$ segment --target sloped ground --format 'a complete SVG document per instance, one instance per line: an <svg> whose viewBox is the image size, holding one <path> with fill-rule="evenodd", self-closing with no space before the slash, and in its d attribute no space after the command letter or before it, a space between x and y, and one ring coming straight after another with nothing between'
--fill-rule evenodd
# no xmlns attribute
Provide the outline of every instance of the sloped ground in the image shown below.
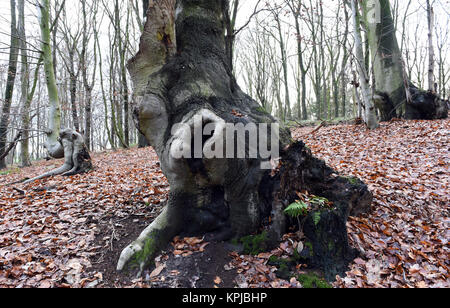
<svg viewBox="0 0 450 308"><path fill-rule="evenodd" d="M220 287L300 287L295 278L288 281L277 278L272 267L267 264L270 255L289 256L300 242L293 236L288 234L276 250L256 256L243 256L201 239L176 239L168 250L157 258L155 267L144 273L143 278L135 279L133 275L115 273L115 265L120 251L142 231L159 213L168 193L168 185L160 169L156 154L150 149L131 149L92 155L96 169L88 174L67 178L59 177L39 181L29 185L4 185L26 177L35 176L62 163L57 161L36 163L32 168L14 169L10 174L0 176L0 287L162 287L175 286ZM450 236L449 223L449 146L450 120L436 121L397 121L383 124L379 130L368 131L362 126L347 125L326 127L311 135L312 127L294 130L294 136L305 141L314 153L344 175L358 176L368 183L375 196L373 212L365 217L351 218L348 224L350 241L362 254L354 261L346 277L338 278L335 287L449 287L448 271L449 261L448 240ZM296 269L300 274L305 268L299 264ZM206 271L203 264L209 264L210 270ZM193 273L194 269L206 273Z"/></svg>
<svg viewBox="0 0 450 308"><path fill-rule="evenodd" d="M337 126L323 128L313 135L308 134L312 129L305 128L294 131L294 137L305 140L316 156L323 159L332 167L343 174L358 177L367 183L374 196L373 212L362 218L351 218L348 224L349 235L352 245L361 251L361 257L355 260L347 276L338 280L337 286L344 287L449 287L449 252L448 241L450 237L449 222L449 173L450 120L439 121L396 121L382 124L380 129L369 131L361 126Z"/></svg>
<svg viewBox="0 0 450 308"><path fill-rule="evenodd" d="M88 174L66 178L62 177L46 179L24 186L19 184L8 187L4 185L21 179L39 174L62 163L61 161L43 162L0 178L0 286L19 287L90 287L100 285L108 279L115 266L114 255L138 235L157 215L161 208L160 204L167 198L168 186L166 179L161 173L156 155L151 149L133 150L103 153L93 155L95 170ZM100 264L109 264L111 269L105 272ZM115 286L116 281L108 281L109 286Z"/></svg>

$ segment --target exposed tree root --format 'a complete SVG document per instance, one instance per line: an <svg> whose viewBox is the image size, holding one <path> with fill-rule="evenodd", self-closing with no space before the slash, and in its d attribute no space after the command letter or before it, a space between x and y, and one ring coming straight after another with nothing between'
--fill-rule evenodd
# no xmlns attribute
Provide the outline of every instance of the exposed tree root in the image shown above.
<svg viewBox="0 0 450 308"><path fill-rule="evenodd" d="M388 121L398 117L403 117L408 120L426 120L443 119L448 117L448 113L449 107L446 101L442 100L436 93L422 90L410 83L409 90L411 102L405 104L405 101L398 102L394 102L393 98L386 93L381 92L377 92L374 98L376 106L380 115L381 121Z"/></svg>
<svg viewBox="0 0 450 308"><path fill-rule="evenodd" d="M136 240L123 250L119 259L116 270L121 271L130 266L135 266L139 268L139 275L145 267L149 265L149 264L163 248L167 246L171 239L177 235L182 230L179 210L171 202L166 206L161 214L156 218L154 222L147 227Z"/></svg>
<svg viewBox="0 0 450 308"><path fill-rule="evenodd" d="M365 184L356 178L348 178L337 176L335 171L327 166L324 162L313 157L309 149L301 142L295 142L283 154L279 170L274 174L268 171L262 180L259 188L261 224L268 232L267 245L271 246L277 242L286 231L297 222L285 216L284 209L298 198L298 192L306 191L313 195L326 198L333 204L332 208L317 209L308 213L301 227L308 244L302 257L306 263L323 271L327 279L333 280L337 274L343 274L347 268L348 263L356 256L356 251L349 246L346 225L349 214L354 216L370 211L372 196ZM128 267L138 266L140 274L144 268L149 265L159 252L167 246L173 237L180 234L203 234L216 230L216 241L228 240L226 229L231 223L223 223L221 228L217 222L224 219L215 215L208 219L201 214L196 222L188 218L192 209L188 208L192 202L191 197L184 194L171 193L169 204L155 221L143 231L137 240L123 250L117 265L117 270L121 271ZM221 200L199 197L202 201L206 200L212 204L221 204ZM208 227L197 225L206 219L212 223ZM227 220L231 219L228 213Z"/></svg>
<svg viewBox="0 0 450 308"><path fill-rule="evenodd" d="M60 175L69 176L81 173L87 172L92 169L92 164L91 159L87 150L84 144L82 135L70 129L66 129L61 131L59 139L61 143L64 150L64 156L65 160L63 165L56 169L31 179L29 179L23 182L25 184L29 183L45 178Z"/></svg>

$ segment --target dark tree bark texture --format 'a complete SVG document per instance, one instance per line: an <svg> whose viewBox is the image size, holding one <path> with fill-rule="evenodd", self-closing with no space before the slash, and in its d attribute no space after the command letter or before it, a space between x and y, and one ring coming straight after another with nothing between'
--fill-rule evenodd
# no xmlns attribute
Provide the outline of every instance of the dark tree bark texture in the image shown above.
<svg viewBox="0 0 450 308"><path fill-rule="evenodd" d="M158 251L164 248L174 235L208 235L208 239L220 241L257 233L267 229L271 244L276 243L289 225L283 212L292 200L296 190L309 189L336 200L336 210L321 214L324 223L307 227L317 255L317 266L330 267L332 263L341 273L345 262L351 254L347 241L345 222L349 213L369 208L371 196L364 184L355 186L331 176L332 171L322 162L315 159L302 143L293 143L289 130L281 128L278 137L273 134L268 138L277 138L280 149L285 149L279 172L261 169L262 158L233 159L207 158L174 158L171 153L178 148L183 135L195 129L194 118L201 116L203 129L206 125L213 125L212 135L203 138L202 145L206 145L216 137L224 134L225 124L276 123L275 119L264 111L254 100L240 90L232 74L226 54L225 33L225 13L228 9L228 1L192 0L166 0L158 3L150 2L147 19L138 54L129 63L129 70L134 83L135 95L141 98L135 109L136 124L152 145L160 158L162 169L170 184L171 190L168 202L162 214L142 233L140 237L122 252L117 268L121 270L131 264L138 265L141 270L152 261ZM330 246L331 240L340 252L322 250ZM172 127L180 122L186 125L173 132ZM317 228L325 230L319 237ZM338 271L330 269L330 274ZM250 147L246 144L247 154Z"/></svg>

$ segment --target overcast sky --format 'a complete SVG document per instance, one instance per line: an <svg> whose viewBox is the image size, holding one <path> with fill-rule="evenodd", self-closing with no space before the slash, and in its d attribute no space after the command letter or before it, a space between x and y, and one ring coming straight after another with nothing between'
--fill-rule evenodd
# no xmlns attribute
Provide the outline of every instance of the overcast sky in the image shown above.
<svg viewBox="0 0 450 308"><path fill-rule="evenodd" d="M0 66L4 67L7 63L10 40L8 35L10 31L10 27L9 23L10 17L10 0L0 0L0 10L2 13L0 16ZM410 31L413 38L416 27L419 21L422 30L418 32L424 36L419 40L425 47L427 43L426 30L426 13L424 5L425 0L413 0L407 22L407 31ZM28 35L38 38L40 34L37 18L37 9L31 4L36 0L26 0L26 27ZM450 0L435 0L436 14L437 23L439 27L448 28L450 18L449 14L450 4ZM253 10L258 0L241 0L237 24L237 28L246 23ZM285 18L284 26L285 32L289 34L288 39L288 53L294 56L296 52L295 43L295 32L289 24L288 18ZM335 0L322 0L325 12L325 19L331 21L327 24L330 28L334 22L333 16L337 1ZM80 17L79 11L80 9L78 0L66 0L66 5L68 9L68 17L72 19L76 24L76 19ZM107 22L106 18L104 24L102 31L103 35L101 41L105 45L110 44L107 35ZM241 41L245 42L246 38L245 30L241 35ZM259 16L260 20L264 20L267 13L264 12ZM406 0L400 0L399 2L403 7L408 3ZM450 38L447 43L447 50L450 50ZM247 31L251 31L252 27L251 23ZM262 6L268 2L262 0ZM273 3L280 0L274 0L268 3ZM237 44L237 50L241 46L243 45ZM134 45L137 45L137 37ZM239 63L236 68L239 70ZM305 4L310 1L304 1ZM394 4L394 0L390 1Z"/></svg>
<svg viewBox="0 0 450 308"><path fill-rule="evenodd" d="M9 43L8 35L10 31L10 27L9 23L10 17L10 0L0 0L0 48L8 47ZM36 0L26 0L26 23L27 32L34 35L39 35L39 30L37 20L37 9L31 4ZM450 14L450 0L435 0L436 4L436 9L437 21L441 26L444 25L449 26ZM246 22L253 11L254 7L258 0L241 0L240 8L238 18L238 28ZM420 20L422 23L425 16L424 0L413 0L410 16L408 20L409 24L413 24ZM79 0L66 0L66 4L70 9L68 10L69 14L78 8ZM337 0L322 0L325 10L335 7ZM407 1L405 0L400 0L401 4L406 5ZM0 59L6 60L4 54ZM262 1L262 6L263 6L266 1ZM333 13L329 11L326 15ZM1 50L6 52L7 50L0 49Z"/></svg>

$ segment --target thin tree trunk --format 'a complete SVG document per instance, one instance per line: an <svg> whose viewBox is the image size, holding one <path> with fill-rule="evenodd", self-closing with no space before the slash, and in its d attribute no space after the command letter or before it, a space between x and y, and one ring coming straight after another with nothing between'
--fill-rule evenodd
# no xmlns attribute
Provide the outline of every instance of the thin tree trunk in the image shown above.
<svg viewBox="0 0 450 308"><path fill-rule="evenodd" d="M359 73L360 79L360 85L363 96L365 111L365 120L367 125L369 129L374 129L378 127L378 121L372 96L369 85L369 76L366 70L361 33L360 26L360 20L358 11L357 0L351 0L352 5L353 21L354 27L355 45L356 63L357 69Z"/></svg>
<svg viewBox="0 0 450 308"><path fill-rule="evenodd" d="M87 53L88 43L88 35L89 27L88 29L87 19L86 0L82 0L83 22L82 45L82 49L80 58L81 70L83 79L83 83L85 92L85 109L84 107L85 114L85 118L84 133L86 146L90 151L91 147L92 115L92 88L89 83L88 76Z"/></svg>
<svg viewBox="0 0 450 308"><path fill-rule="evenodd" d="M21 110L22 134L21 147L20 154L21 166L25 167L31 165L31 162L29 150L29 145L30 111L30 107L33 93L36 87L37 78L35 77L31 94L29 90L30 76L30 70L28 62L27 47L27 42L25 30L25 9L24 0L18 0L18 11L19 9L18 18L19 16L18 31L20 40L21 58ZM40 61L36 68L37 72L39 71L41 61Z"/></svg>
<svg viewBox="0 0 450 308"><path fill-rule="evenodd" d="M349 28L350 18L347 7L348 1L346 0L344 2L345 29L344 32L344 42L342 43L343 49L344 54L343 55L341 66L341 117L346 118L347 98L347 92L346 69L348 61L350 55L347 49L347 45L349 32Z"/></svg>
<svg viewBox="0 0 450 308"><path fill-rule="evenodd" d="M19 48L19 43L17 27L16 4L16 0L10 0L11 14L11 22L10 49L8 69L7 80L5 92L5 97L3 106L2 111L2 115L0 121L0 156L5 153L6 149L6 145L8 133L8 128L10 120L10 113L13 95L16 76L17 70L18 54ZM0 169L3 169L7 167L6 158L7 157L3 157L0 161Z"/></svg>
<svg viewBox="0 0 450 308"><path fill-rule="evenodd" d="M283 119L288 119L292 118L292 115L290 99L289 83L288 76L289 72L288 71L288 62L286 48L285 43L283 37L281 22L279 14L281 12L275 12L274 14L277 24L277 28L279 36L278 40L280 49L281 57L283 72L283 81L285 93L285 103L284 114Z"/></svg>
<svg viewBox="0 0 450 308"><path fill-rule="evenodd" d="M427 0L427 7L428 29L428 42L429 56L429 60L428 79L429 91L434 92L436 91L434 73L435 60L434 57L435 56L434 49L433 41L434 21L435 18L433 4L430 3L430 0Z"/></svg>
<svg viewBox="0 0 450 308"><path fill-rule="evenodd" d="M80 132L80 124L77 109L76 99L77 97L77 87L78 75L75 71L74 65L75 59L75 50L73 49L68 51L69 55L70 67L70 73L69 71L70 79L70 93L71 111L72 119L76 131Z"/></svg>
<svg viewBox="0 0 450 308"><path fill-rule="evenodd" d="M116 1L115 9L116 27L116 31L118 28L118 49L120 60L121 83L121 87L123 106L123 122L124 126L123 128L125 147L129 147L130 143L130 139L129 135L130 131L129 122L129 94L127 78L127 73L125 61L126 53L126 47L128 43L129 35L128 27L129 21L129 12L127 12L127 20L124 40L122 39L120 18L119 11L119 5L117 0Z"/></svg>
<svg viewBox="0 0 450 308"><path fill-rule="evenodd" d="M61 113L60 104L54 69L52 50L50 43L51 32L50 28L49 15L50 5L49 0L41 0L39 4L40 16L40 22L43 59L45 75L46 75L46 83L48 92L49 104L48 129L47 138L45 146L50 156L56 158L62 158L64 155L64 150L61 144L58 140L61 126Z"/></svg>

